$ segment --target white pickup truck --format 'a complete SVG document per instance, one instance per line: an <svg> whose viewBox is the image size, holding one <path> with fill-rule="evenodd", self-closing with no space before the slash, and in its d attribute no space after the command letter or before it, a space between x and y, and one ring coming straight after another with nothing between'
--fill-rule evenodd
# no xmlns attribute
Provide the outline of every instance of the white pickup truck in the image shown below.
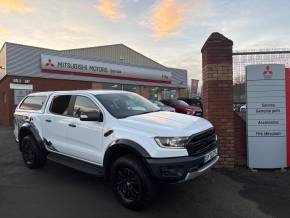
<svg viewBox="0 0 290 218"><path fill-rule="evenodd" d="M103 176L111 183L113 191L117 199L126 207L132 209L140 209L153 197L155 184L162 182L174 183L188 181L203 173L218 161L217 137L212 124L203 118L171 112L160 111L158 107L146 99L134 93L121 91L97 90L84 90L80 91L62 91L33 93L25 97L17 107L14 115L15 119L14 133L25 163L29 168L34 169L43 167L48 159L94 175Z"/></svg>

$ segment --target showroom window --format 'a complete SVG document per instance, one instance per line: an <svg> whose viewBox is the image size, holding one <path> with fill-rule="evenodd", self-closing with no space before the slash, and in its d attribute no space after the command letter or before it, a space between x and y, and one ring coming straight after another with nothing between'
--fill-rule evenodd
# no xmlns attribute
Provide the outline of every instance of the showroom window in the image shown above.
<svg viewBox="0 0 290 218"><path fill-rule="evenodd" d="M22 99L32 92L32 90L16 89L14 91L14 104L17 105L22 101Z"/></svg>
<svg viewBox="0 0 290 218"><path fill-rule="evenodd" d="M178 97L178 91L175 89L171 89L170 92L170 98L173 99L177 99Z"/></svg>
<svg viewBox="0 0 290 218"><path fill-rule="evenodd" d="M141 93L141 87L140 86L132 85L123 85L123 89L124 91L128 91L133 92L139 94Z"/></svg>
<svg viewBox="0 0 290 218"><path fill-rule="evenodd" d="M164 99L170 99L170 89L168 88L163 88L161 91L161 98Z"/></svg>
<svg viewBox="0 0 290 218"><path fill-rule="evenodd" d="M102 87L103 89L116 90L122 90L122 85L121 84L107 83L103 83L102 85L104 86Z"/></svg>
<svg viewBox="0 0 290 218"><path fill-rule="evenodd" d="M149 99L156 100L160 100L161 98L161 89L158 87L150 87L149 90Z"/></svg>
<svg viewBox="0 0 290 218"><path fill-rule="evenodd" d="M163 88L161 92L161 95L162 99L174 99L178 98L178 93L177 89Z"/></svg>

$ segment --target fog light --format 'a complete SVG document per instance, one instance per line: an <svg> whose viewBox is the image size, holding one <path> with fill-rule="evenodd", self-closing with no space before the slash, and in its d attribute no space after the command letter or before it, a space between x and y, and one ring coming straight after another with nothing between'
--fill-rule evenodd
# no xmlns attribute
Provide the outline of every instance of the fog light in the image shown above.
<svg viewBox="0 0 290 218"><path fill-rule="evenodd" d="M184 176L185 171L183 167L184 166L165 166L167 167L162 167L160 168L161 176L164 177L172 178L173 177L180 177Z"/></svg>

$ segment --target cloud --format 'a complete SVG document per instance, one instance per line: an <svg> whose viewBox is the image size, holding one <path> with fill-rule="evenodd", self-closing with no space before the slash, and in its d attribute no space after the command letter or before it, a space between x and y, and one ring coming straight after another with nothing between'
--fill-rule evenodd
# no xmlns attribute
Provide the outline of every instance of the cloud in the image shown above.
<svg viewBox="0 0 290 218"><path fill-rule="evenodd" d="M139 26L146 27L152 30L154 38L158 40L164 38L174 35L180 35L182 29L187 26L194 26L198 25L210 17L213 17L214 13L213 10L212 5L209 0L204 0L200 1L194 0L157 0L150 11L144 15L142 19L136 22Z"/></svg>
<svg viewBox="0 0 290 218"><path fill-rule="evenodd" d="M0 38L4 37L9 35L9 31L5 28L4 27L0 27Z"/></svg>
<svg viewBox="0 0 290 218"><path fill-rule="evenodd" d="M105 17L111 20L112 21L118 21L126 17L126 15L121 12L119 6L120 8L120 1L118 0L100 0L98 4L96 5L95 6L96 10L100 13Z"/></svg>
<svg viewBox="0 0 290 218"><path fill-rule="evenodd" d="M176 33L177 29L184 23L186 15L186 13L188 10L188 5L184 3L179 3L175 0L160 0L160 1L156 3L153 9L152 14L152 18L151 23L155 38L163 38L171 35L175 33Z"/></svg>
<svg viewBox="0 0 290 218"><path fill-rule="evenodd" d="M31 11L31 7L30 9L25 3L24 0L0 0L0 9L1 11L10 12L23 13L27 13Z"/></svg>

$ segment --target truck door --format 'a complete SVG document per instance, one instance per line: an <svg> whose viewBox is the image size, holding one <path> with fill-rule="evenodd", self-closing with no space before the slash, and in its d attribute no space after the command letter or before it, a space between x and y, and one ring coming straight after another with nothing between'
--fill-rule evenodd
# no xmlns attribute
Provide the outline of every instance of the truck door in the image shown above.
<svg viewBox="0 0 290 218"><path fill-rule="evenodd" d="M75 96L75 100L73 105L72 118L68 124L67 133L68 134L67 141L68 145L69 143L69 147L67 150L70 154L72 156L85 160L92 162L101 164L102 157L103 135L103 122L91 121L80 121L80 115L85 112L93 112L100 111L100 109L94 101L90 97L82 95Z"/></svg>
<svg viewBox="0 0 290 218"><path fill-rule="evenodd" d="M43 137L46 145L50 150L67 154L67 148L69 145L67 142L67 134L68 126L67 126L71 119L70 112L70 106L73 102L73 99L71 95L56 95L48 102L45 114L44 114L42 119L43 133Z"/></svg>

